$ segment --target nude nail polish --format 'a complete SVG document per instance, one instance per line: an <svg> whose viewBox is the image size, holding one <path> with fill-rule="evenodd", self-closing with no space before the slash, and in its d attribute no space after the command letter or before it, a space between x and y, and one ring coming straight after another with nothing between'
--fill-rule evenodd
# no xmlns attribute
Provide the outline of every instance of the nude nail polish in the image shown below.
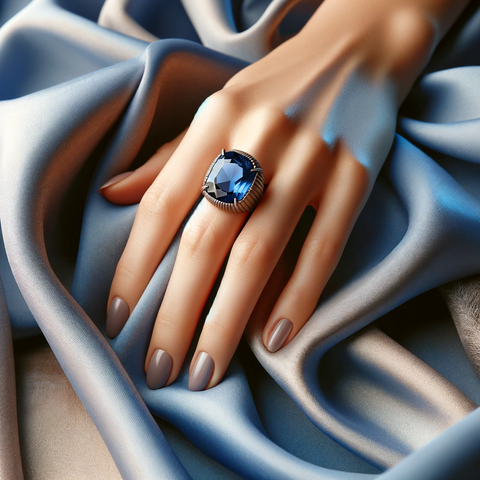
<svg viewBox="0 0 480 480"><path fill-rule="evenodd" d="M269 351L273 353L277 351L282 347L284 343L291 331L293 327L293 325L291 321L283 317L276 325L271 333L266 346Z"/></svg>
<svg viewBox="0 0 480 480"><path fill-rule="evenodd" d="M114 185L118 183L128 177L135 172L133 171L127 171L129 172L124 172L117 175L113 177L103 185L99 188L99 192L102 194L105 189Z"/></svg>
<svg viewBox="0 0 480 480"><path fill-rule="evenodd" d="M150 360L146 378L147 385L150 390L162 388L169 377L173 362L171 357L168 353L161 349L156 349Z"/></svg>
<svg viewBox="0 0 480 480"><path fill-rule="evenodd" d="M214 362L212 358L208 353L204 352L200 352L196 360L195 364L189 377L189 389L193 391L197 391L204 390L206 386L210 380L214 367Z"/></svg>
<svg viewBox="0 0 480 480"><path fill-rule="evenodd" d="M130 314L130 310L128 305L121 297L117 296L112 300L110 307L108 311L106 322L106 332L107 336L111 339L115 338L120 332L128 319Z"/></svg>

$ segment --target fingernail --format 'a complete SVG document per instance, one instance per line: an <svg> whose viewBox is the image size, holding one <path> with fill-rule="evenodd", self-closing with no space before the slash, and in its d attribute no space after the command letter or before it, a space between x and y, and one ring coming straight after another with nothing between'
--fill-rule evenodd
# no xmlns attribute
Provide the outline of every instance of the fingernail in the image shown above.
<svg viewBox="0 0 480 480"><path fill-rule="evenodd" d="M283 318L277 323L270 336L266 346L269 351L273 353L277 351L282 347L284 343L291 331L293 327L293 325L291 321L285 318Z"/></svg>
<svg viewBox="0 0 480 480"><path fill-rule="evenodd" d="M214 362L211 356L205 352L200 352L196 360L195 364L189 377L189 383L188 385L190 390L195 391L203 390L209 382L214 366Z"/></svg>
<svg viewBox="0 0 480 480"><path fill-rule="evenodd" d="M128 304L120 297L116 296L112 301L110 307L108 311L106 322L106 332L107 336L111 339L115 338L120 332L124 326L128 318L130 313Z"/></svg>
<svg viewBox="0 0 480 480"><path fill-rule="evenodd" d="M117 175L113 177L103 185L99 188L99 192L102 194L105 189L118 183L124 179L128 177L134 173L134 171L127 171L129 172L124 172Z"/></svg>
<svg viewBox="0 0 480 480"><path fill-rule="evenodd" d="M147 385L149 389L158 389L163 387L169 376L173 362L171 357L168 353L161 349L156 349L150 361L149 366L147 372L146 379Z"/></svg>

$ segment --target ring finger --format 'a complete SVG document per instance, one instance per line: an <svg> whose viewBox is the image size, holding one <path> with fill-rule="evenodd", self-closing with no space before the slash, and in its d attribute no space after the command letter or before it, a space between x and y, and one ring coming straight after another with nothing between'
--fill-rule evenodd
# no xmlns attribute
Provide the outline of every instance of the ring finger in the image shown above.
<svg viewBox="0 0 480 480"><path fill-rule="evenodd" d="M250 218L238 240L234 242L247 214L232 215L219 209L203 200L183 231L173 271L158 314L146 360L147 384L150 388L160 388L173 382L177 376L192 340L197 323L212 287L230 247L235 245L227 265L227 271L231 271L234 264L241 267L238 272L242 276L235 279L235 285L248 285L248 291L254 290L265 275L265 250L269 250L269 259L273 252L269 246L278 241L278 234L285 235L285 229L294 221L301 202L299 198L289 198L288 206L279 202L280 191L285 187L285 181L279 182L277 173L265 193L262 201ZM223 364L225 369L236 346L234 336L242 333L243 327L238 318L214 320L212 316L213 306L202 335L205 345L205 329L209 332L208 336L214 338L216 344L222 344L223 355L206 348L214 356L218 372ZM251 230L250 224L256 213L266 208L268 210L261 217L263 236L258 236L257 249L262 254L247 254L246 247L251 244L252 233L244 234L245 229ZM243 301L244 296L238 288L239 308L244 316L250 305ZM214 306L221 291L225 290L223 279ZM248 265L249 278L245 278L244 267ZM189 387L196 390L201 388L196 388L189 380ZM273 218L269 216L274 210L276 214ZM269 224L265 225L265 218L269 218ZM224 327L230 323L229 331Z"/></svg>
<svg viewBox="0 0 480 480"><path fill-rule="evenodd" d="M256 304L260 295L305 209L314 189L319 183L324 165L320 153L323 146L318 136L314 141L314 147L298 152L290 151L287 155L296 161L283 165L276 173L263 198L233 245L222 281L205 323L190 367L189 386L190 390L201 390L214 386L221 380L236 349L252 311Z"/></svg>
<svg viewBox="0 0 480 480"><path fill-rule="evenodd" d="M174 266L155 324L145 362L145 369L147 373L147 385L151 388L159 388L173 382L178 374L190 345L200 316L226 256L249 213L234 214L224 211L203 200L187 223L182 234ZM283 122L278 126L279 113L267 111L256 116L256 121L263 120L263 124L254 130L248 129L248 137L243 129L238 128L228 143L236 146L240 144L256 157L262 159L265 183L268 183L278 156L272 152L270 139L280 130L282 134L279 141L275 142L276 151L286 144L293 131L291 124ZM240 141L241 138L249 138L248 141Z"/></svg>

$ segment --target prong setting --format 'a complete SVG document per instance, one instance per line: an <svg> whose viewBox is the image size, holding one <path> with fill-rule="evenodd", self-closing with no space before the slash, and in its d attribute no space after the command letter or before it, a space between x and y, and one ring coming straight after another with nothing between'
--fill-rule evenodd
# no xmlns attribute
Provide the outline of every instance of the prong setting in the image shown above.
<svg viewBox="0 0 480 480"><path fill-rule="evenodd" d="M222 153L215 158L206 172L204 179L204 184L201 189L201 193L208 201L222 210L237 213L241 213L248 212L254 209L262 197L265 187L264 182L263 171L256 159L252 155L240 150L232 149L227 152L222 148Z"/></svg>

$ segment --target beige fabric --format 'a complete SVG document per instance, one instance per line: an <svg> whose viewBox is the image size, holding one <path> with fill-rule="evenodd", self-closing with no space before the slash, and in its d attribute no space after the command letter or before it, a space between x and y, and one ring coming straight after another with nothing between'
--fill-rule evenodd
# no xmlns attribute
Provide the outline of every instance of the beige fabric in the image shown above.
<svg viewBox="0 0 480 480"><path fill-rule="evenodd" d="M37 480L66 480L68 474L68 480L113 480L122 479L97 429L76 394L46 341L41 336L29 340L19 341L14 344L17 383L18 423L23 466L26 479Z"/></svg>

